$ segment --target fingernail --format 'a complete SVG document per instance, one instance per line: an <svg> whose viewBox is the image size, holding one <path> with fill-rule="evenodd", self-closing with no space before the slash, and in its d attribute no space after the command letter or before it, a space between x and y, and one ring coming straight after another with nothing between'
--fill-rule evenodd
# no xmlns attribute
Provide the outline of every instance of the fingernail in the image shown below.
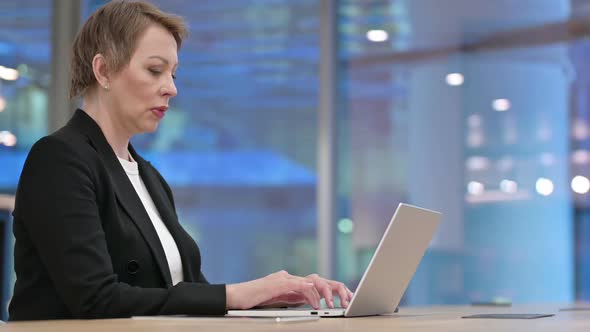
<svg viewBox="0 0 590 332"><path fill-rule="evenodd" d="M333 302L331 299L329 302L330 308L333 308L334 306Z"/></svg>

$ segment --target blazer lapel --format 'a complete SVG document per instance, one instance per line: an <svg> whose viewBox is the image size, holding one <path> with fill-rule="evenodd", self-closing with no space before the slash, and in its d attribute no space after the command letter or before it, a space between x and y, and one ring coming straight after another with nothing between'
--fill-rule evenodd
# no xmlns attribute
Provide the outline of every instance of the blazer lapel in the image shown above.
<svg viewBox="0 0 590 332"><path fill-rule="evenodd" d="M165 282L168 287L172 286L172 282L168 263L161 242L153 225L140 199L110 145L109 145L100 128L93 119L81 110L77 110L71 121L73 125L79 127L90 139L97 150L109 172L116 195L119 202L126 212L136 225L151 250ZM154 200L156 206L160 205Z"/></svg>
<svg viewBox="0 0 590 332"><path fill-rule="evenodd" d="M129 150L132 156L138 163L140 175L152 199L160 214L160 216L170 232L175 241L178 248L183 266L183 272L185 281L195 281L196 279L192 270L192 262L187 254L191 251L185 245L185 241L182 241L184 231L178 221L173 205L163 188L158 175L152 168L151 164L138 155L130 143Z"/></svg>

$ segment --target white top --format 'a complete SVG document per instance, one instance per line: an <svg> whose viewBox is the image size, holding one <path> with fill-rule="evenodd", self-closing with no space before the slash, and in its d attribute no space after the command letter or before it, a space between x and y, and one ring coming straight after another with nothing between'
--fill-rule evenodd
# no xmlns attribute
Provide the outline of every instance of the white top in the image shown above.
<svg viewBox="0 0 590 332"><path fill-rule="evenodd" d="M132 184L149 216L152 222L163 247L169 267L173 286L183 280L183 267L179 251L174 239L166 226L162 220L158 211L144 183L139 174L138 164L129 156L132 161L118 158Z"/></svg>

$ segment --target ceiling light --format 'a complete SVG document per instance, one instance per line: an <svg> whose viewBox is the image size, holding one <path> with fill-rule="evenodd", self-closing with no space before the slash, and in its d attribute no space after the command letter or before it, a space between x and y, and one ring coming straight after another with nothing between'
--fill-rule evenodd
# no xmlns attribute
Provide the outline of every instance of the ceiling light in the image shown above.
<svg viewBox="0 0 590 332"><path fill-rule="evenodd" d="M19 76L19 72L15 69L2 66L0 66L0 79L11 81L17 80Z"/></svg>
<svg viewBox="0 0 590 332"><path fill-rule="evenodd" d="M387 32L383 30L369 30L366 34L366 36L369 41L376 42L383 42L389 39L387 38L389 37Z"/></svg>
<svg viewBox="0 0 590 332"><path fill-rule="evenodd" d="M544 196L548 196L551 195L554 189L554 186L552 181L546 178L539 178L536 182L536 189L539 194Z"/></svg>
<svg viewBox="0 0 590 332"><path fill-rule="evenodd" d="M586 194L590 189L590 182L588 178L584 176L578 175L573 178L571 182L571 187L573 191L579 194Z"/></svg>
<svg viewBox="0 0 590 332"><path fill-rule="evenodd" d="M503 99L496 99L492 102L492 106L494 110L501 112L509 110L511 106L511 102L507 99L501 98Z"/></svg>
<svg viewBox="0 0 590 332"><path fill-rule="evenodd" d="M464 82L464 76L460 73L449 73L448 75L447 73L446 80L447 84L451 86L461 86Z"/></svg>

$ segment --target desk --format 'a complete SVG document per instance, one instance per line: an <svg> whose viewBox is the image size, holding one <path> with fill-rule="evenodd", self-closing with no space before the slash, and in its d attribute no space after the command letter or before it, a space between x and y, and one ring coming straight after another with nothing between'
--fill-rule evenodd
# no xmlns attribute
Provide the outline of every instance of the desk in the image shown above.
<svg viewBox="0 0 590 332"><path fill-rule="evenodd" d="M517 331L556 331L560 332L579 331L590 332L590 311L557 311L561 308L569 307L573 305L536 305L534 306L517 306L505 308L458 306L449 306L414 308L401 308L400 313L390 316L361 317L357 318L323 318L313 321L277 323L270 319L242 318L200 318L188 320L182 319L144 320L120 319L81 321L20 322L0 325L0 329L4 332L49 331L72 332L137 331L147 332L158 331L261 331L335 331L339 332L348 331L362 332L377 331L435 331L439 332L452 331L486 332ZM527 320L505 319L460 319L464 314L499 313L556 313L554 317ZM584 306L590 309L590 303Z"/></svg>

